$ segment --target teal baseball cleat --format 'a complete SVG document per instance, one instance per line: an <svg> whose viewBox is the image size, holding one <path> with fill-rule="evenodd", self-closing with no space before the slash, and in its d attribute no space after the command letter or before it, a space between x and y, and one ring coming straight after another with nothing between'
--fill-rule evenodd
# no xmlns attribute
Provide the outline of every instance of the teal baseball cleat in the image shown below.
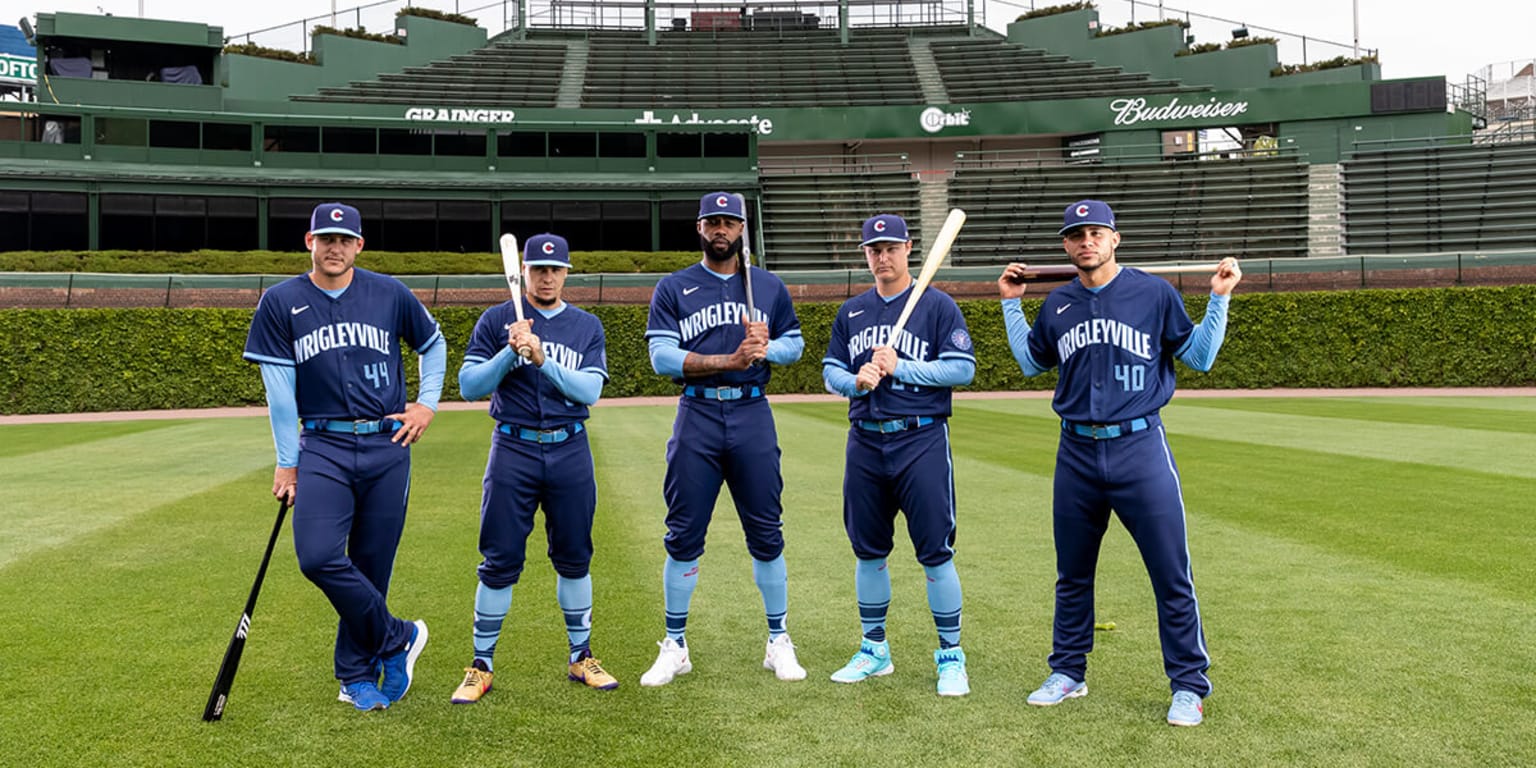
<svg viewBox="0 0 1536 768"><path fill-rule="evenodd" d="M970 693L964 653L959 646L935 651L935 661L938 673L937 692L939 696L964 696Z"/></svg>
<svg viewBox="0 0 1536 768"><path fill-rule="evenodd" d="M845 666L831 675L831 681L841 683L856 683L871 677L889 675L895 670L890 655L888 643L883 641L879 642L864 640L859 650Z"/></svg>

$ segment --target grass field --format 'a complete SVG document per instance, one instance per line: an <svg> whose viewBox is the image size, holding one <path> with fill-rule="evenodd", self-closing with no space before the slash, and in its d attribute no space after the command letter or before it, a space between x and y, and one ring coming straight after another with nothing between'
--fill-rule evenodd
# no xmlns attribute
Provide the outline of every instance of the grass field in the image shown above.
<svg viewBox="0 0 1536 768"><path fill-rule="evenodd" d="M412 507L396 568L391 605L404 618L424 618L433 630L410 695L387 712L363 715L338 702L330 664L335 614L297 570L289 534L282 535L223 723L205 725L198 718L272 523L270 440L264 418L0 427L0 479L6 512L0 543L0 766L140 766L1073 765L1530 765L1536 737L1536 399L1430 398L1181 399L1163 412L1184 479L1196 579L1214 665L1204 727L1170 729L1151 590L1128 535L1113 526L1101 557L1097 616L1118 628L1099 633L1089 669L1091 695L1047 710L1023 702L1047 672L1054 572L1049 508L1057 427L1045 400L960 401L952 426L959 501L958 568L966 590L964 635L974 694L955 701L933 695L935 634L909 543L892 555L894 595L889 627L897 673L851 687L826 681L858 643L852 559L839 519L845 407L814 402L776 405L784 465L791 631L811 679L782 684L760 667L765 623L734 513L723 504L712 529L688 632L696 671L659 690L637 685L662 635L660 478L672 407L601 407L590 422L601 491L596 535L594 649L623 685L615 692L593 692L564 680L565 639L551 571L536 540L500 646L495 690L478 706L447 703L469 657L480 480L490 432L483 412L444 412L416 451Z"/></svg>

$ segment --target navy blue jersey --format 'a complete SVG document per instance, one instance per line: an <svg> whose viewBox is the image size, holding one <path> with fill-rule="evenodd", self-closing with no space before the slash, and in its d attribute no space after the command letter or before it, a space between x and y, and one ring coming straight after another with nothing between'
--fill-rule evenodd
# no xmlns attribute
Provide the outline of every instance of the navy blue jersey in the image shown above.
<svg viewBox="0 0 1536 768"><path fill-rule="evenodd" d="M891 344L890 333L907 301L909 289L888 302L873 288L846 301L839 310L832 327L828 350L823 363L838 366L856 375L861 367L872 359L874 347L889 346L896 350L899 359L926 362L941 359L961 359L975 363L973 346L964 317L953 299L943 292L930 288L920 297L899 338ZM901 381L894 376L885 376L871 393L850 399L849 416L852 420L880 420L905 416L950 416L952 388L921 386Z"/></svg>
<svg viewBox="0 0 1536 768"><path fill-rule="evenodd" d="M589 414L587 405L568 400L547 376L525 358L519 357L501 381L491 399L490 416L497 421L541 429L561 426L586 419ZM601 322L595 315L569 304L552 318L546 318L525 301L524 315L533 319L532 332L540 338L547 364L556 363L570 370L596 373L608 382L605 334ZM516 320L514 304L509 300L484 311L477 322L464 356L464 363L484 363L507 346L508 329Z"/></svg>
<svg viewBox="0 0 1536 768"><path fill-rule="evenodd" d="M681 349L703 355L733 354L745 337L744 319L747 314L742 277L737 273L723 280L699 263L662 278L656 286L650 306L646 337L667 336L676 338ZM782 281L770 272L752 267L755 320L767 323L770 340L799 333L800 326L787 290ZM728 371L686 381L691 384L709 387L755 385L765 387L770 377L770 365L755 365L744 371Z"/></svg>
<svg viewBox="0 0 1536 768"><path fill-rule="evenodd" d="M296 398L300 419L376 420L406 408L406 390L400 345L402 341L419 354L441 336L437 322L406 286L394 278L354 267L351 284L339 298L331 298L303 274L271 287L260 299L242 356L251 362L295 367L296 373Z"/></svg>
<svg viewBox="0 0 1536 768"><path fill-rule="evenodd" d="M1067 421L1101 424L1123 422L1156 412L1170 400L1175 389L1174 358L1195 328L1178 291L1167 281L1133 268L1125 268L1096 294L1076 280L1049 293L1029 336L1028 349L1035 362L1046 368L1060 366L1060 375L1053 403L1054 410Z"/></svg>

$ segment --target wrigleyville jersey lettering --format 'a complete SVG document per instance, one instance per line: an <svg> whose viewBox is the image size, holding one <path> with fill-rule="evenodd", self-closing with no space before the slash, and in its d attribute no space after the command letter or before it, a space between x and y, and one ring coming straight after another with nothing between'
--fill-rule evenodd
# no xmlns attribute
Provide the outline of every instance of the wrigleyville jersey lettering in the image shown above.
<svg viewBox="0 0 1536 768"><path fill-rule="evenodd" d="M834 365L855 374L872 359L874 347L891 346L900 359L927 362L939 359L962 359L974 362L974 350L963 315L951 297L938 290L928 289L919 299L907 323L893 345L890 338L893 326L905 305L908 294L904 292L888 302L873 288L844 302L834 321L828 351L822 363ZM850 399L849 417L856 420L914 416L948 416L951 412L951 388L926 386L901 381L897 376L886 376L869 395Z"/></svg>
<svg viewBox="0 0 1536 768"><path fill-rule="evenodd" d="M540 429L561 426L588 418L588 406L568 400L539 368L519 355L492 395L489 413L494 420ZM547 364L557 364L570 370L596 373L608 381L605 336L601 322L592 314L570 304L552 318L546 318L525 302L525 316L533 319L532 332L539 337ZM516 321L515 308L510 300L486 310L477 322L464 356L465 363L482 363L494 357L508 345L508 329Z"/></svg>
<svg viewBox="0 0 1536 768"><path fill-rule="evenodd" d="M646 338L669 337L677 340L681 349L703 355L728 355L734 353L745 337L746 298L743 277L737 273L724 280L699 263L665 276L656 286L649 311ZM770 340L800 335L800 325L787 290L781 280L770 272L754 267L752 273L755 320L767 323ZM686 380L692 384L706 386L767 386L771 365L756 365L745 371L731 371Z"/></svg>
<svg viewBox="0 0 1536 768"><path fill-rule="evenodd" d="M416 297L399 280L355 267L352 282L339 298L332 298L314 285L307 274L277 284L261 296L242 357L253 362L294 367L299 417L307 419L376 419L405 409L406 393L400 340L419 353L441 336L437 323Z"/></svg>
<svg viewBox="0 0 1536 768"><path fill-rule="evenodd" d="M1052 406L1063 419L1086 423L1119 423L1154 413L1169 402L1175 388L1174 356L1189 338L1194 326L1176 289L1166 281L1132 268L1122 268L1119 274L1096 294L1076 280L1049 293L1027 340L1031 357L1045 368L1060 366L1060 377Z"/></svg>

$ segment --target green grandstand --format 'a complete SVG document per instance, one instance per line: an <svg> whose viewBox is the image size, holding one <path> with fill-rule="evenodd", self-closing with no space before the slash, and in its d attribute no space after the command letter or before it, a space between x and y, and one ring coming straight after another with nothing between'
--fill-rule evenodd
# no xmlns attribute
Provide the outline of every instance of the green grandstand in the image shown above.
<svg viewBox="0 0 1536 768"><path fill-rule="evenodd" d="M594 2L593 24L522 22L494 35L462 18L402 11L390 36L316 31L296 62L228 44L221 29L193 23L60 13L36 16L37 87L0 118L0 250L280 250L298 243L309 207L321 199L349 199L373 222L370 247L394 251L490 252L498 233L561 232L580 250L691 250L694 200L711 189L741 190L763 223L753 234L768 266L785 270L858 267L857 222L878 211L905 215L919 240L954 206L971 216L953 257L959 267L1062 260L1053 225L1065 203L1090 195L1111 201L1129 233L1122 255L1129 260L1200 258L1233 252L1264 259L1536 248L1536 136L1514 132L1486 141L1479 106L1450 92L1444 77L1384 81L1374 59L1287 74L1272 43L1196 51L1178 23L1106 35L1094 9L1074 6L1017 20L998 33L976 22L966 4L844 1L755 10L739 5L630 3L647 11L642 22L609 23ZM900 10L914 4L941 10L913 21Z"/></svg>

